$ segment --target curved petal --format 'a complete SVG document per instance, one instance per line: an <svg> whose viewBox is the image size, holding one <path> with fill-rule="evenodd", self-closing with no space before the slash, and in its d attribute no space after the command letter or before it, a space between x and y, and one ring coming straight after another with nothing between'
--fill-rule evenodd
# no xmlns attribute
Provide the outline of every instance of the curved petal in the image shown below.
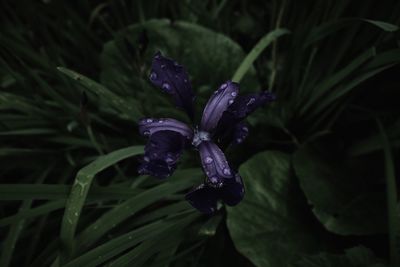
<svg viewBox="0 0 400 267"><path fill-rule="evenodd" d="M139 167L139 174L145 174L161 178L169 177L175 169L178 160L183 151L186 142L185 137L178 133L173 131L159 131L151 135L148 142L145 147L145 152L142 163Z"/></svg>
<svg viewBox="0 0 400 267"><path fill-rule="evenodd" d="M152 67L149 78L152 83L156 86L160 88L167 93L173 96L176 106L184 109L192 120L193 118L193 104L194 96L187 72L183 66L172 60L162 56L160 52L157 52L154 57L152 63Z"/></svg>
<svg viewBox="0 0 400 267"><path fill-rule="evenodd" d="M235 144L240 143L244 140L247 135L246 127L243 128L244 124L239 123L244 119L251 113L255 111L259 107L265 103L273 101L275 97L272 93L265 91L259 93L255 93L237 97L234 102L223 114L216 128L213 136L218 142L221 147L225 147L230 144Z"/></svg>
<svg viewBox="0 0 400 267"><path fill-rule="evenodd" d="M209 214L209 213L213 213L216 209L217 205L218 195L217 189L210 187L205 184L202 184L196 188L188 193L186 194L185 199L195 208L201 212Z"/></svg>
<svg viewBox="0 0 400 267"><path fill-rule="evenodd" d="M218 188L222 187L226 181L233 178L233 173L228 163L224 154L216 144L210 141L203 141L198 147L200 154L201 159L203 168L207 177L207 181L210 186Z"/></svg>
<svg viewBox="0 0 400 267"><path fill-rule="evenodd" d="M262 91L264 92L255 93L237 97L233 104L229 107L228 112L232 113L234 116L236 120L241 120L248 116L249 114L253 112L259 107L268 102L275 100L275 95L270 92L266 91Z"/></svg>
<svg viewBox="0 0 400 267"><path fill-rule="evenodd" d="M162 131L171 131L176 132L187 138L191 140L193 137L193 132L191 128L184 123L174 119L168 118L157 119L149 118L144 118L146 119L142 119L139 123L139 131L141 135L146 136L150 136L157 132Z"/></svg>
<svg viewBox="0 0 400 267"><path fill-rule="evenodd" d="M232 144L236 145L241 143L247 138L249 130L247 123L243 122L240 122L236 124L233 132L233 139Z"/></svg>
<svg viewBox="0 0 400 267"><path fill-rule="evenodd" d="M234 179L231 179L220 188L213 187L206 183L202 184L185 195L185 199L195 208L201 212L209 214L217 210L217 204L218 200L222 200L226 205L232 206L236 205L243 199L245 191L242 180L239 174L236 174Z"/></svg>
<svg viewBox="0 0 400 267"><path fill-rule="evenodd" d="M239 84L229 81L221 85L219 89L215 91L215 92L210 98L205 108L204 109L200 126L200 130L209 132L213 130L217 125L223 114L234 101L239 91Z"/></svg>
<svg viewBox="0 0 400 267"><path fill-rule="evenodd" d="M235 178L231 180L227 183L225 185L221 190L221 198L227 205L232 206L236 205L243 199L245 191L244 188L241 176L237 173L235 176Z"/></svg>

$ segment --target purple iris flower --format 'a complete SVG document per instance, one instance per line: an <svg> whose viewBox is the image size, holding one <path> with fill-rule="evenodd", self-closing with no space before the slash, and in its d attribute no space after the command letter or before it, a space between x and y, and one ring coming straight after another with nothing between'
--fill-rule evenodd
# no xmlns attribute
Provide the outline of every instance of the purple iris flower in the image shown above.
<svg viewBox="0 0 400 267"><path fill-rule="evenodd" d="M199 126L191 127L184 123L171 118L164 118L160 119L148 118L142 119L139 124L139 130L142 135L150 138L145 147L145 154L138 172L162 178L166 178L171 175L176 168L178 160L185 148L193 146L199 151L203 170L206 175L205 181L187 194L186 198L192 206L204 213L211 213L216 210L217 202L221 200L228 205L233 206L239 203L244 195L244 189L242 178L229 164L221 148L231 144L239 144L248 136L248 127L243 121L249 114L264 103L274 100L274 96L270 93L265 91L247 95L239 96L239 84L228 80L220 86L210 98L204 110ZM172 96L176 105L185 111L193 122L193 106L194 96L187 72L183 66L172 60L162 56L158 51L153 58L150 80L153 84Z"/></svg>

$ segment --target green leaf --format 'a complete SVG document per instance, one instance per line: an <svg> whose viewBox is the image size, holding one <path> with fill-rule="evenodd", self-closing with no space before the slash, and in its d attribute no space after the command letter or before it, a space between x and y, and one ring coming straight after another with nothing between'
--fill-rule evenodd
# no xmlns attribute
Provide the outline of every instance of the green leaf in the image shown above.
<svg viewBox="0 0 400 267"><path fill-rule="evenodd" d="M90 187L93 179L96 174L122 160L134 156L138 155L143 153L143 146L133 146L114 151L109 154L100 157L96 160L79 171L76 177L67 202L65 211L62 222L60 237L67 249L67 254L73 254L73 241L78 221Z"/></svg>
<svg viewBox="0 0 400 267"><path fill-rule="evenodd" d="M199 88L205 87L207 96L226 80L230 79L237 68L242 62L245 56L242 48L229 37L198 25L182 21L175 21L152 19L140 24L131 25L117 33L114 40L105 44L101 57L102 72L101 77L102 83L116 92L124 92L140 100L140 103L152 113L159 112L156 106L160 106L160 98L154 97L162 94L155 94L148 80L148 73L151 66L152 59L156 51L161 51L166 57L173 58L185 67L189 73L191 82L195 91ZM259 86L256 77L254 68L250 67L248 77L241 83L243 89L253 91ZM145 54L141 56L137 55L138 40L140 34L145 31L150 41ZM198 98L202 98L204 93L197 92Z"/></svg>
<svg viewBox="0 0 400 267"><path fill-rule="evenodd" d="M399 27L397 25L393 25L393 24L381 21L374 20L364 19L364 21L372 24L380 28L385 31L392 32L399 30Z"/></svg>
<svg viewBox="0 0 400 267"><path fill-rule="evenodd" d="M57 67L58 70L79 83L91 92L99 96L111 106L119 112L121 112L118 115L122 118L133 121L137 122L143 116L139 108L139 102L132 99L127 100L127 99L114 93L102 85L88 78L83 75L76 72L63 67Z"/></svg>
<svg viewBox="0 0 400 267"><path fill-rule="evenodd" d="M384 194L370 191L364 175L360 174L360 170L350 164L351 161L339 149L335 149L337 141L329 139L325 140L319 139L319 141L303 145L293 156L293 165L296 173L300 181L300 185L313 208L313 212L327 230L340 235L366 235L386 232L386 217L385 212L382 208L385 202Z"/></svg>
<svg viewBox="0 0 400 267"><path fill-rule="evenodd" d="M301 202L300 193L294 183L294 178L290 169L290 156L280 152L268 151L256 155L242 165L239 171L245 182L246 194L244 200L236 207L228 208L227 225L236 248L254 264L259 267L282 267L297 259L299 255L313 250L315 238L310 231L310 227L303 217L305 213Z"/></svg>
<svg viewBox="0 0 400 267"><path fill-rule="evenodd" d="M248 54L236 71L232 78L232 81L236 82L240 82L241 80L249 70L252 66L254 62L259 56L270 44L281 36L289 33L291 32L286 29L275 29L267 34L259 40L259 41Z"/></svg>
<svg viewBox="0 0 400 267"><path fill-rule="evenodd" d="M335 254L323 253L316 255L309 256L305 256L295 264L291 266L296 267L346 267L382 267L386 266L380 260L376 258L372 251L364 247L359 246L345 250L345 254Z"/></svg>

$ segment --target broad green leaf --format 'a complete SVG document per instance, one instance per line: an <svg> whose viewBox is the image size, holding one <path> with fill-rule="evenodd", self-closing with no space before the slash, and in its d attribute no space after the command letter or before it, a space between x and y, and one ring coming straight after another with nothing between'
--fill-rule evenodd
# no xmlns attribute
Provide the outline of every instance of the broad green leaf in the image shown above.
<svg viewBox="0 0 400 267"><path fill-rule="evenodd" d="M300 181L300 185L313 208L313 212L327 230L342 235L366 235L386 232L386 216L382 205L385 205L384 194L373 192L368 189L367 182L361 174L354 171L354 167L348 163L349 161L341 150L334 147L335 141L330 139L324 140L320 140L304 145L293 155L293 165L296 173Z"/></svg>
<svg viewBox="0 0 400 267"><path fill-rule="evenodd" d="M317 255L305 256L295 264L291 265L293 267L343 267L385 267L386 265L376 258L372 251L364 247L359 246L345 250L345 254L337 254L321 253Z"/></svg>
<svg viewBox="0 0 400 267"><path fill-rule="evenodd" d="M172 58L184 65L188 72L194 91L200 99L207 98L211 92L217 89L220 84L230 79L243 60L245 55L241 47L231 39L224 35L198 25L181 21L158 20L154 19L140 24L132 25L122 30L116 35L114 40L105 44L101 58L102 67L101 82L116 92L123 92L140 100L142 106L154 115L154 113L166 116L165 110L163 114L156 106L162 107L166 105L165 99L169 97L162 97L161 93L153 93L161 91L152 86L148 80L148 75L155 52L160 51L167 57ZM241 88L245 91L254 91L258 85L254 70L251 66L248 76L243 80ZM140 35L144 30L147 34L149 42L146 52L143 56L138 56L138 40ZM199 92L201 87L207 88L204 92Z"/></svg>
<svg viewBox="0 0 400 267"><path fill-rule="evenodd" d="M268 151L256 155L242 165L239 171L245 183L246 193L243 201L237 206L228 209L227 225L235 246L239 252L245 256L254 264L259 267L282 267L297 259L299 255L313 250L315 238L305 220L300 195L290 168L290 156L281 152L273 151Z"/></svg>
<svg viewBox="0 0 400 267"><path fill-rule="evenodd" d="M67 249L67 254L71 254L73 251L73 241L78 221L90 187L93 179L96 174L122 160L134 156L138 155L143 153L143 146L133 146L114 151L106 155L100 157L96 160L79 171L76 177L69 197L67 201L66 207L62 222L60 237Z"/></svg>

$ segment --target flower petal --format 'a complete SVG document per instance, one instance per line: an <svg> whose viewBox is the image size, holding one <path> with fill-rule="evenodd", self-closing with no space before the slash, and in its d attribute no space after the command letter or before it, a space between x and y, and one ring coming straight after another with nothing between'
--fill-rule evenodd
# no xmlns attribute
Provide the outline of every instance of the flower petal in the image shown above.
<svg viewBox="0 0 400 267"><path fill-rule="evenodd" d="M167 93L172 95L176 105L177 106L184 109L192 120L193 116L193 104L194 96L187 72L183 66L172 60L162 56L160 52L157 52L153 58L152 67L149 78L152 83L156 86L160 88Z"/></svg>
<svg viewBox="0 0 400 267"><path fill-rule="evenodd" d="M243 199L245 191L244 188L241 176L237 173L234 179L229 180L229 182L225 184L223 188L221 188L221 198L223 202L230 206L232 206L236 205Z"/></svg>
<svg viewBox="0 0 400 267"><path fill-rule="evenodd" d="M219 121L223 114L234 101L239 91L239 84L229 81L221 85L219 89L215 91L215 92L210 98L204 110L200 126L201 130L209 132L213 130L217 126Z"/></svg>
<svg viewBox="0 0 400 267"><path fill-rule="evenodd" d="M170 176L175 169L178 160L183 151L186 142L185 137L178 133L173 131L159 131L151 135L148 142L145 147L145 154L143 158L143 162L139 168L139 173L143 174L147 174L155 177L164 178Z"/></svg>
<svg viewBox="0 0 400 267"><path fill-rule="evenodd" d="M186 194L185 199L195 208L201 212L209 214L209 213L213 213L216 210L218 197L218 193L217 189L211 187L205 184L202 184L196 188L188 193Z"/></svg>
<svg viewBox="0 0 400 267"><path fill-rule="evenodd" d="M230 144L235 144L239 143L244 140L247 135L246 128L243 128L244 125L241 125L240 122L262 105L275 99L275 97L271 92L263 91L265 92L255 93L243 96L238 96L235 100L233 104L224 112L215 130L213 137L214 139L218 140L218 144L222 147L226 147Z"/></svg>
<svg viewBox="0 0 400 267"><path fill-rule="evenodd" d="M210 186L218 188L222 186L225 182L225 181L233 178L233 173L228 163L224 154L218 146L214 143L210 141L203 141L198 147L200 154L201 159L203 168L207 177L207 181Z"/></svg>
<svg viewBox="0 0 400 267"><path fill-rule="evenodd" d="M144 118L146 119L142 119L139 123L139 131L141 135L146 136L150 136L157 132L162 131L171 131L176 132L187 138L191 140L193 137L193 132L191 128L184 123L174 119L168 118L157 119L149 118Z"/></svg>
<svg viewBox="0 0 400 267"><path fill-rule="evenodd" d="M233 104L229 107L228 112L232 113L234 116L236 120L241 120L248 116L249 114L253 112L259 107L268 102L275 100L275 95L270 92L266 91L262 91L264 92L250 94L242 96L237 97Z"/></svg>
<svg viewBox="0 0 400 267"><path fill-rule="evenodd" d="M247 137L248 135L249 129L247 123L243 122L240 122L236 124L233 132L233 139L232 144L234 145L242 143Z"/></svg>

